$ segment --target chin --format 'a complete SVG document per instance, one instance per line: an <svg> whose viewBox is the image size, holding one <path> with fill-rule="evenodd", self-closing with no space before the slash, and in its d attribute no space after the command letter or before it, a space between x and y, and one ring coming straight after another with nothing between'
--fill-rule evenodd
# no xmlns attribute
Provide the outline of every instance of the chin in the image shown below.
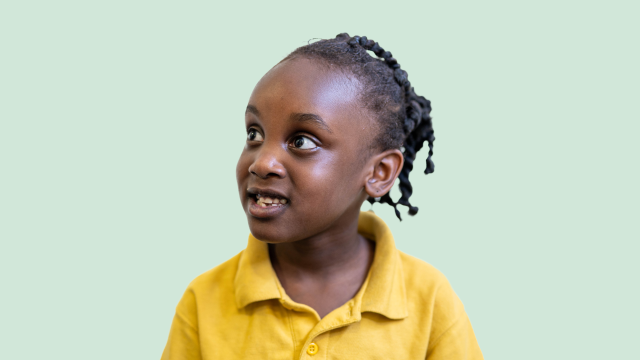
<svg viewBox="0 0 640 360"><path fill-rule="evenodd" d="M287 227L286 225L282 225L277 221L261 219L256 218L251 215L247 215L249 228L252 235L257 239L263 242L275 244L296 241L297 239L284 231Z"/></svg>

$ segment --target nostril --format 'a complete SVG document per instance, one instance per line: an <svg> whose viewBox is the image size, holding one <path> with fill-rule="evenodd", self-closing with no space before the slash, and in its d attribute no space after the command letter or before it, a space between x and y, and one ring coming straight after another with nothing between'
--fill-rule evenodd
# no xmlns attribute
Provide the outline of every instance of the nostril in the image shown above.
<svg viewBox="0 0 640 360"><path fill-rule="evenodd" d="M256 160L248 168L249 173L258 177L262 179L266 179L273 176L281 178L285 176L285 171L282 165L274 159L262 158Z"/></svg>
<svg viewBox="0 0 640 360"><path fill-rule="evenodd" d="M278 177L283 177L279 174L274 172L270 172L265 175L264 176L259 174L255 171L251 170L249 170L250 173L262 179L265 179L273 176Z"/></svg>
<svg viewBox="0 0 640 360"><path fill-rule="evenodd" d="M266 178L262 176L261 176L257 173L254 171L250 170L249 172L253 175L258 177L261 178Z"/></svg>

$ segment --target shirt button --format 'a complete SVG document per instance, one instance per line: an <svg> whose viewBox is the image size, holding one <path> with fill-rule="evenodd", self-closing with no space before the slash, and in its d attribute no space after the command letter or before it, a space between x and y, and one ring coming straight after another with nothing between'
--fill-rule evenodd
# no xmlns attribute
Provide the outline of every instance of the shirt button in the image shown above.
<svg viewBox="0 0 640 360"><path fill-rule="evenodd" d="M311 343L308 345L307 352L309 355L314 355L318 352L319 348L317 344L313 343Z"/></svg>

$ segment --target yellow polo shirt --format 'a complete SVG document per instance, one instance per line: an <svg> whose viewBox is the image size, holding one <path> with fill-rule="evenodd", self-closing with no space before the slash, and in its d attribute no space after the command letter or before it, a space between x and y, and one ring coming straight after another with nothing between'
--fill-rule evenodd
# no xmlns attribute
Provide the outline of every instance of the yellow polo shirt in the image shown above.
<svg viewBox="0 0 640 360"><path fill-rule="evenodd" d="M199 276L191 282L178 304L162 359L200 359L204 360L261 359L349 359L445 359L450 360L483 358L462 303L454 292L444 275L427 263L397 250L389 228L381 219L371 212L362 212L359 219L358 233L376 242L374 259L364 284L354 298L322 318L310 307L293 301L284 291L271 265L267 245L250 235L247 248L231 259Z"/></svg>

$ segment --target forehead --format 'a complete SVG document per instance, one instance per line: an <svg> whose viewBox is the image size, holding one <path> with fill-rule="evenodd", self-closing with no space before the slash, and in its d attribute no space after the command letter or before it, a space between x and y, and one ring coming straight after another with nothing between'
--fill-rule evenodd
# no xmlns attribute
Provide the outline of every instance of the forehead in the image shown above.
<svg viewBox="0 0 640 360"><path fill-rule="evenodd" d="M370 120L359 104L360 83L354 78L341 71L332 69L328 66L315 61L304 58L297 58L284 61L274 67L258 82L251 95L249 103L257 108L265 119L282 119L292 113L311 113L319 115L331 129L347 133L356 128L361 132L363 127L370 127Z"/></svg>

